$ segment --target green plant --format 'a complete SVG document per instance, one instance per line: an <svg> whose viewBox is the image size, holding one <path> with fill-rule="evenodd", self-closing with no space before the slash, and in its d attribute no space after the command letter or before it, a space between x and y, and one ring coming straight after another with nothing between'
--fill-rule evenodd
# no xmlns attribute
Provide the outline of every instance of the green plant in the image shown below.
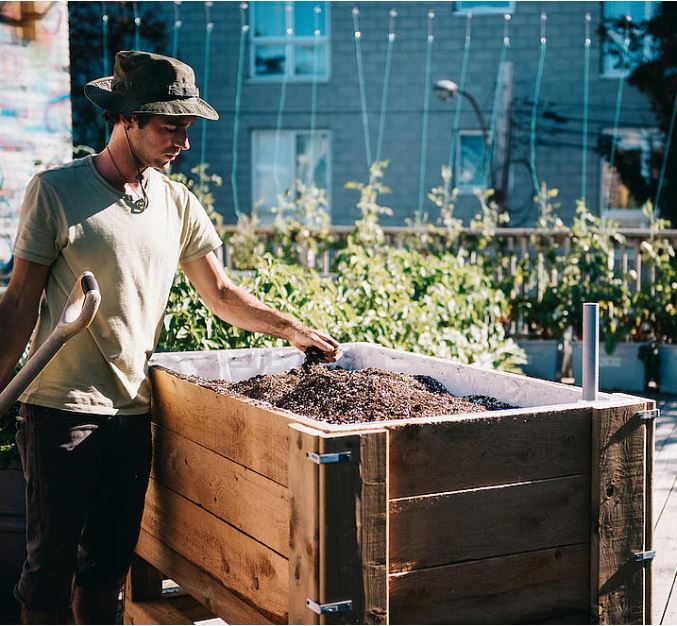
<svg viewBox="0 0 677 626"><path fill-rule="evenodd" d="M256 207L252 207L251 216L243 213L238 217L236 232L231 235L228 239L232 257L232 266L238 270L249 270L255 268L265 252L265 244L260 239L257 231L260 225L260 221L257 214Z"/></svg>
<svg viewBox="0 0 677 626"><path fill-rule="evenodd" d="M328 209L329 204L326 190L312 185L307 185L297 179L288 191L278 196L278 205L271 209L275 217L275 231L280 253L286 262L297 263L313 267L319 252L327 249L330 242L329 226L330 220Z"/></svg>
<svg viewBox="0 0 677 626"><path fill-rule="evenodd" d="M371 164L368 184L355 181L346 182L346 189L354 189L360 192L360 196L357 205L361 217L355 223L355 230L347 237L348 247L358 245L374 251L383 246L385 242L385 237L382 229L379 224L379 215L392 216L392 210L388 207L378 204L379 196L390 192L390 188L383 184L382 180L388 165L388 161L379 161Z"/></svg>
<svg viewBox="0 0 677 626"><path fill-rule="evenodd" d="M648 280L641 281L641 289L632 296L632 335L635 340L654 340L660 343L677 343L677 257L669 239L663 236L663 231L671 225L667 220L661 219L655 214L653 204L648 201L643 208L643 212L648 221L649 239L643 241L640 247L645 274Z"/></svg>
<svg viewBox="0 0 677 626"><path fill-rule="evenodd" d="M621 245L626 241L617 231L617 226L613 221L594 216L588 211L583 202L579 200L571 232L571 250L562 260L563 265L559 280L558 313L556 323L561 331L571 326L579 338L582 333L582 311L584 302L598 302L600 306L600 333L607 353L613 352L616 343L628 337L632 328L632 322L630 313L631 295L628 285L632 275L620 276L613 269L615 243Z"/></svg>
<svg viewBox="0 0 677 626"><path fill-rule="evenodd" d="M212 190L212 186L222 186L222 178L215 174L208 174L209 164L201 163L191 169L191 177L179 172L170 174L170 178L185 185L189 190L193 192L205 209L208 215L214 224L221 237L223 237L223 216L216 210Z"/></svg>

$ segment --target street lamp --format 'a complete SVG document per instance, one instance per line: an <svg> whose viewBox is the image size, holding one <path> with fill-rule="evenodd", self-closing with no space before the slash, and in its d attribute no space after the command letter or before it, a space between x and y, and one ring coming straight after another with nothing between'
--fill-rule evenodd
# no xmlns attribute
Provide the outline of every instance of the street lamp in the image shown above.
<svg viewBox="0 0 677 626"><path fill-rule="evenodd" d="M444 101L453 99L457 94L463 96L468 99L472 106L480 126L483 137L486 145L488 141L488 134L485 121L477 102L473 96L467 92L459 88L458 84L453 81L446 79L436 81L433 89L438 95Z"/></svg>

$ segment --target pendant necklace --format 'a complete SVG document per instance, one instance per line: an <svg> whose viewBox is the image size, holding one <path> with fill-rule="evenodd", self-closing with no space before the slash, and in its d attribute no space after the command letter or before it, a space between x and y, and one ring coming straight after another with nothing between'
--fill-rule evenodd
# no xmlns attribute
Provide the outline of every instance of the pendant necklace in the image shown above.
<svg viewBox="0 0 677 626"><path fill-rule="evenodd" d="M141 213L147 209L149 202L142 174L139 172L135 178L138 182L141 190L141 195L136 199L128 194L125 194L125 198L128 203L131 204L132 209L132 213ZM126 178L122 173L116 163L108 146L105 147L111 161L123 182L127 184ZM130 191L134 191L130 186Z"/></svg>

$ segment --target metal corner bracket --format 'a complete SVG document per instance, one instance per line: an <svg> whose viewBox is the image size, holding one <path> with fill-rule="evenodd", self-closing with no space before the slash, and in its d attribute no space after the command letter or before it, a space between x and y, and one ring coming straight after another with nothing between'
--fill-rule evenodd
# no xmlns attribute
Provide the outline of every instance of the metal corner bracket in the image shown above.
<svg viewBox="0 0 677 626"><path fill-rule="evenodd" d="M633 558L634 556L634 561L644 561L653 560L656 556L656 550L648 550L650 551L645 551L634 553Z"/></svg>
<svg viewBox="0 0 677 626"><path fill-rule="evenodd" d="M636 413L636 415L640 421L650 421L654 420L659 417L661 413L660 409L655 408L655 409L646 410L642 411Z"/></svg>
<svg viewBox="0 0 677 626"><path fill-rule="evenodd" d="M342 463L351 461L352 455L350 451L332 453L322 454L318 454L314 452L308 451L306 453L307 458L315 463L320 465L334 463Z"/></svg>
<svg viewBox="0 0 677 626"><path fill-rule="evenodd" d="M306 599L306 606L315 613L319 615L332 614L351 611L352 609L352 600L346 600L332 603L320 604L310 599Z"/></svg>

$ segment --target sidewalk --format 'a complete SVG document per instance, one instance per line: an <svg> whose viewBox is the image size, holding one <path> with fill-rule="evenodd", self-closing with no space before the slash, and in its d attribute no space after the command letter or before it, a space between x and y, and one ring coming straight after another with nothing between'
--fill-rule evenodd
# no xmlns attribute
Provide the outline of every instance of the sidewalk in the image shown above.
<svg viewBox="0 0 677 626"><path fill-rule="evenodd" d="M677 624L677 462L677 396L657 395L655 399L657 408L661 409L661 416L657 419L654 464L654 548L657 553L653 565L653 624Z"/></svg>

